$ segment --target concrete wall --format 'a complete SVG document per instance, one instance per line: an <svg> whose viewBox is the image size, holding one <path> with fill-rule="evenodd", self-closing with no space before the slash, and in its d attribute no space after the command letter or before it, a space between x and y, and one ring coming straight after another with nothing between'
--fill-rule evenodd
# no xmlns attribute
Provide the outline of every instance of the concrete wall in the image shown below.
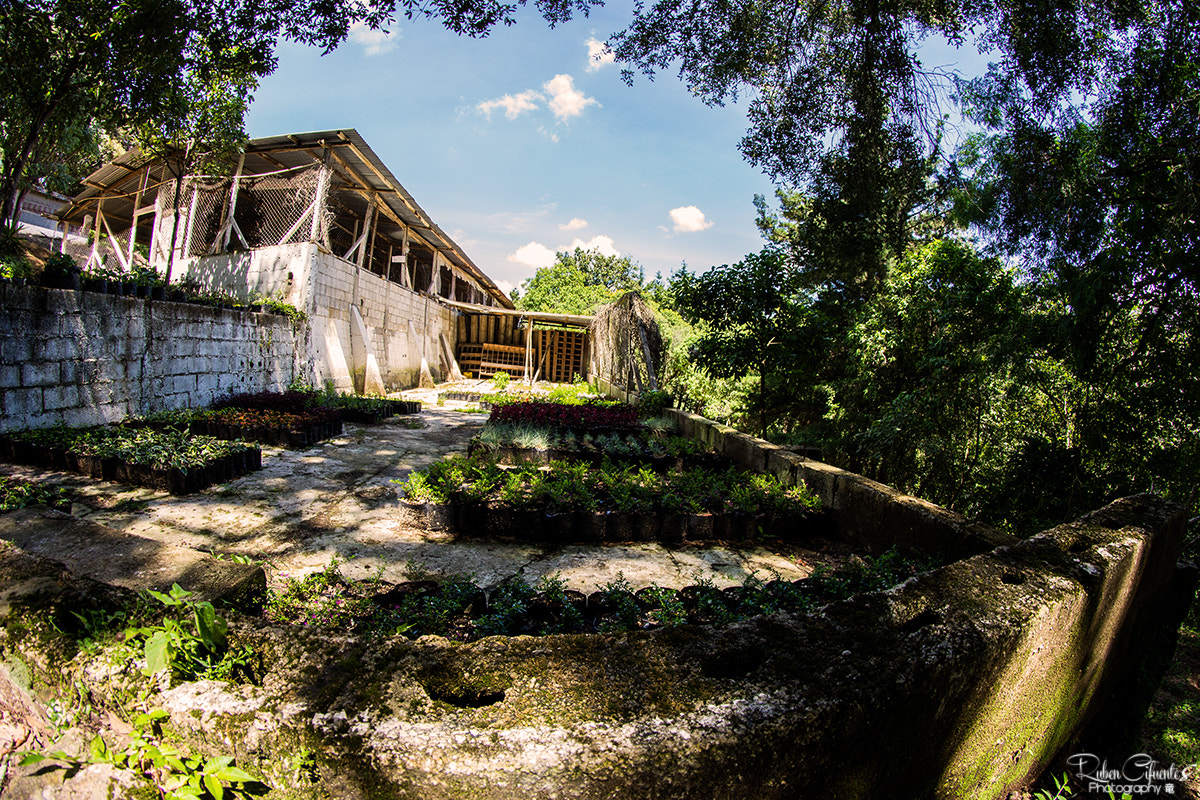
<svg viewBox="0 0 1200 800"><path fill-rule="evenodd" d="M359 268L355 264L322 251L313 243L302 243L182 261L178 271L206 286L248 299L253 294L277 297L302 309L308 315L311 334L306 358L319 385L330 381L339 391L380 393L418 386L422 356L426 359L432 375L438 381L445 375L438 334L443 335L451 352L455 352L457 327L454 312L430 298Z"/></svg>
<svg viewBox="0 0 1200 800"><path fill-rule="evenodd" d="M894 547L918 550L933 550L957 558L988 551L996 546L1014 544L1017 538L921 499L904 494L893 488L861 476L799 455L730 427L687 412L671 409L670 413L680 434L701 442L745 468L761 473L772 473L787 486L806 485L822 500L823 506L832 516L839 533L849 540L873 552L882 552Z"/></svg>
<svg viewBox="0 0 1200 800"><path fill-rule="evenodd" d="M49 426L62 423L73 426L101 424L162 410L206 405L223 394L279 389L304 375L305 330L295 328L286 317L79 291L0 285L0 430Z"/></svg>

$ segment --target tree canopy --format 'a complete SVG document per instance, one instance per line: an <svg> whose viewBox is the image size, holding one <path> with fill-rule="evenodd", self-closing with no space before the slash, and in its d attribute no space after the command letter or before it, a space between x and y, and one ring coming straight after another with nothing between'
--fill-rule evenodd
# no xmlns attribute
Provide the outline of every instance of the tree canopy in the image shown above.
<svg viewBox="0 0 1200 800"><path fill-rule="evenodd" d="M157 134L150 141L169 140L173 120L189 116L193 131L203 136L229 137L231 123L241 132L241 117L229 117L230 105L225 101L222 122L214 120L214 95L235 87L246 104L260 79L275 70L275 46L281 38L331 50L340 44L356 22L380 28L400 15L436 20L457 34L484 37L498 24L511 25L525 0L509 3L496 0L384 0L367 4L352 0L69 0L0 0L0 224L12 224L23 193L50 173L52 163L81 153L80 133L90 131L120 131L128 126ZM599 0L536 0L535 7L552 26L588 11ZM199 101L208 109L197 114L189 110ZM198 123L213 124L203 130L195 127Z"/></svg>
<svg viewBox="0 0 1200 800"><path fill-rule="evenodd" d="M584 315L592 313L596 308L612 301L628 290L640 288L643 277L641 269L628 257L605 255L594 249L577 248L572 252L562 251L556 253L554 265L537 269L534 275L511 293L514 303L518 309L534 311L548 311Z"/></svg>

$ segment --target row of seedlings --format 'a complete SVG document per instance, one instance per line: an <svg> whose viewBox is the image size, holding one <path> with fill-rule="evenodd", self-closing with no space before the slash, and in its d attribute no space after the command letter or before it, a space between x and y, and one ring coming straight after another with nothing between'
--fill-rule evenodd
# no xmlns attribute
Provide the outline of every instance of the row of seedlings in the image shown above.
<svg viewBox="0 0 1200 800"><path fill-rule="evenodd" d="M256 446L173 430L162 430L116 425L82 429L67 428L63 426L14 432L0 436L0 458L12 462L49 469L79 473L89 477L183 494L200 491L216 483L223 483L262 468L261 450Z"/></svg>

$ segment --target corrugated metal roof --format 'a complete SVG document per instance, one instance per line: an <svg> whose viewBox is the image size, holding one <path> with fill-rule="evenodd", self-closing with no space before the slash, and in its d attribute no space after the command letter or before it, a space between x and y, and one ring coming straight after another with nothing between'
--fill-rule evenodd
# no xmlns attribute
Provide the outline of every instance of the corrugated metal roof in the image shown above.
<svg viewBox="0 0 1200 800"><path fill-rule="evenodd" d="M514 308L511 300L470 258L463 249L438 227L373 151L357 131L351 128L290 134L253 139L246 144L243 173L253 175L303 167L326 161L348 188L375 196L394 217L416 232L429 246L441 253L446 260L475 279L496 300L506 308ZM58 214L59 218L78 224L102 201L106 216L128 220L132 218L145 167L149 164L147 188L140 203L143 207L156 196L158 187L174 178L164 161L150 159L136 149L126 153L92 173L84 180L85 188Z"/></svg>

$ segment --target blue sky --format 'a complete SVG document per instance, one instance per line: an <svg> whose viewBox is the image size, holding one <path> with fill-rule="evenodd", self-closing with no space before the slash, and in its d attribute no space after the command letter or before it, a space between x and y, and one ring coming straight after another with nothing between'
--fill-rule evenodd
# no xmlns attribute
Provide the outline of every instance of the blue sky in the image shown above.
<svg viewBox="0 0 1200 800"><path fill-rule="evenodd" d="M518 23L480 40L456 37L434 22L399 20L387 35L358 28L340 49L323 57L317 49L282 45L277 71L262 83L250 108L246 126L251 137L334 128L356 128L430 216L465 249L475 262L506 291L552 259L554 251L581 245L633 258L651 276L670 273L686 262L693 270L736 261L763 246L754 224L753 195L773 193L771 181L741 159L737 145L746 128L744 103L711 109L690 95L672 72L625 86L618 65L594 59L598 45L630 19L630 5L621 1L551 30L531 9L522 9ZM937 56L939 62L956 57L952 51Z"/></svg>

